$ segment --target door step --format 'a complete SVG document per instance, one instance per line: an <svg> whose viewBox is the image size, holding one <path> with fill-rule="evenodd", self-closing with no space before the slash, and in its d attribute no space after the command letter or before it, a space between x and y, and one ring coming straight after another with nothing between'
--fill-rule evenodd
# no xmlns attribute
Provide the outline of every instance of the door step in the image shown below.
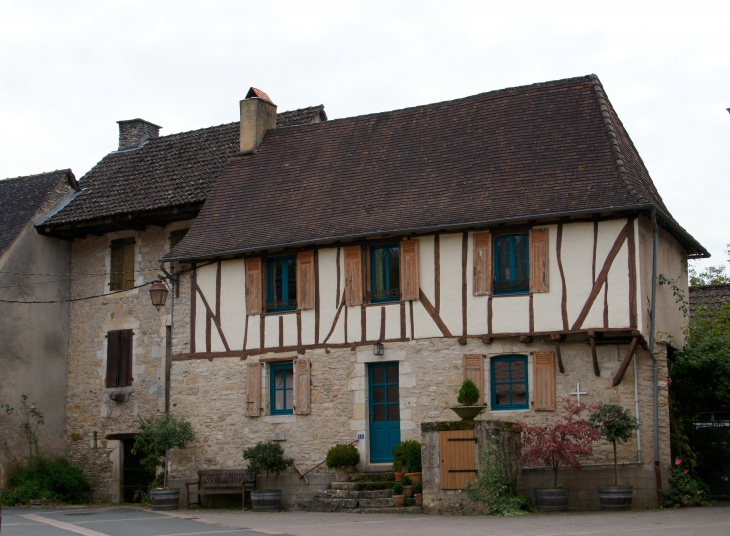
<svg viewBox="0 0 730 536"><path fill-rule="evenodd" d="M312 500L303 500L298 503L299 508L306 511L327 512L391 513L422 513L422 507L412 505L400 508L394 506L391 487L394 482L392 473L371 473L366 475L352 475L353 480L349 482L334 482L330 485L330 489L318 492Z"/></svg>

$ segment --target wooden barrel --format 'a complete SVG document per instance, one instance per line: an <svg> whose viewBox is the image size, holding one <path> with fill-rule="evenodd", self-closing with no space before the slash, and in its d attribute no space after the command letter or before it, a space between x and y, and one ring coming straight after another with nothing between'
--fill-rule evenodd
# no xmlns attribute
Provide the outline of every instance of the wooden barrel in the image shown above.
<svg viewBox="0 0 730 536"><path fill-rule="evenodd" d="M156 489L150 491L150 497L151 505L153 510L178 510L180 491L179 489Z"/></svg>
<svg viewBox="0 0 730 536"><path fill-rule="evenodd" d="M598 487L600 505L602 510L607 511L617 511L630 510L633 496L633 486L610 486L608 487Z"/></svg>
<svg viewBox="0 0 730 536"><path fill-rule="evenodd" d="M539 511L568 511L569 488L534 488L535 503Z"/></svg>
<svg viewBox="0 0 730 536"><path fill-rule="evenodd" d="M275 490L271 491L251 491L251 498L253 509L258 510L272 511L281 509L281 490Z"/></svg>

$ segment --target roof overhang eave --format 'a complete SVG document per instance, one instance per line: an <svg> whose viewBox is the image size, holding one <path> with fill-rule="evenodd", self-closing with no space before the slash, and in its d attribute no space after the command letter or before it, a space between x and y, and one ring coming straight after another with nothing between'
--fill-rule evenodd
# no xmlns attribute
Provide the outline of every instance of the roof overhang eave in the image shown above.
<svg viewBox="0 0 730 536"><path fill-rule="evenodd" d="M587 216L611 212L656 210L661 223L666 225L688 251L688 258L709 258L710 254L705 248L672 218L653 204L641 204L585 210L522 216L510 218L504 218L459 224L388 230L351 235L328 237L300 242L273 244L260 247L228 250L200 256L190 256L162 257L161 262L186 262L203 261L227 257L248 255L274 249L310 246L347 240L356 240L381 235L403 235L417 233L426 233L438 231L455 231L532 220L552 220L559 218Z"/></svg>

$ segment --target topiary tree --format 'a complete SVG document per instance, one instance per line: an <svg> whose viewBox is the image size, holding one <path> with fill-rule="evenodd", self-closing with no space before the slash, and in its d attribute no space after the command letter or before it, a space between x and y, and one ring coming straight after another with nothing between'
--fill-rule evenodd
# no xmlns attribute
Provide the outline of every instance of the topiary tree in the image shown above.
<svg viewBox="0 0 730 536"><path fill-rule="evenodd" d="M553 487L557 487L558 471L561 466L568 466L578 469L580 465L579 459L592 456L592 444L601 437L600 432L591 426L590 422L581 416L582 411L594 411L600 409L599 405L580 404L567 398L562 398L561 402L564 413L554 422L543 425L535 425L531 426L519 421L514 428L522 432L522 443L524 450L522 458L524 462L534 465L542 465L552 468L554 472L554 478Z"/></svg>
<svg viewBox="0 0 730 536"><path fill-rule="evenodd" d="M596 411L591 414L589 420L592 427L598 431L606 439L613 444L615 485L618 486L618 472L616 446L616 442L625 442L631 439L634 430L638 429L639 425L637 419L628 412L624 407L614 404L605 404Z"/></svg>
<svg viewBox="0 0 730 536"><path fill-rule="evenodd" d="M268 479L269 473L279 474L294 464L294 459L284 457L284 451L280 444L271 442L259 442L254 446L243 450L243 455L244 459L248 460L248 471L257 474L266 473L266 491L270 491L268 484Z"/></svg>
<svg viewBox="0 0 730 536"><path fill-rule="evenodd" d="M328 451L326 459L326 465L331 468L347 467L357 465L360 461L360 454L353 444L337 444Z"/></svg>
<svg viewBox="0 0 730 536"><path fill-rule="evenodd" d="M405 466L408 473L419 472L422 470L421 459L421 443L415 440L407 440L397 444L393 451L394 463L400 462L401 466Z"/></svg>
<svg viewBox="0 0 730 536"><path fill-rule="evenodd" d="M166 487L167 469L165 461L169 450L176 447L183 449L195 439L195 434L190 423L183 418L178 417L168 412L165 416L150 417L146 419L139 418L140 433L136 437L132 450L134 454L140 452L145 455L140 464L154 476L158 467L165 467L163 481L163 486Z"/></svg>
<svg viewBox="0 0 730 536"><path fill-rule="evenodd" d="M466 379L462 384L458 394L457 400L460 405L465 406L477 406L480 399L480 390L471 379Z"/></svg>

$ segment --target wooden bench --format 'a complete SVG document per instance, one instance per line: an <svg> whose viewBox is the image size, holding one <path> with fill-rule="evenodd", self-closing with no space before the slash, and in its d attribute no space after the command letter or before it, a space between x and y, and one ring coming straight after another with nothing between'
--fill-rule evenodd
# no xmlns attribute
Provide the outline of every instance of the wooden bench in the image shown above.
<svg viewBox="0 0 730 536"><path fill-rule="evenodd" d="M186 483L188 507L192 504L196 504L200 505L201 500L200 495L241 494L242 502L242 508L245 504L245 492L255 490L256 475L249 473L244 469L206 469L197 471L198 477L198 481ZM198 496L195 503L191 503L191 496ZM191 492L190 486L196 486L196 490Z"/></svg>

